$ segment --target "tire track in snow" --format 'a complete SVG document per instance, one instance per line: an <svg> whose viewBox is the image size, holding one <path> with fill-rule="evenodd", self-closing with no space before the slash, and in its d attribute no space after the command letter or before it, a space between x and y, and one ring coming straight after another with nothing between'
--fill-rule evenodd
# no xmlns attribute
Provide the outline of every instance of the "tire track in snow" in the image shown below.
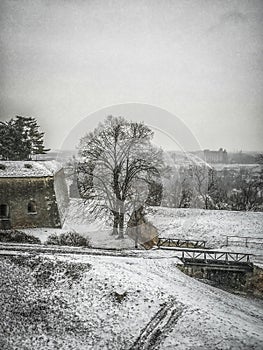
<svg viewBox="0 0 263 350"><path fill-rule="evenodd" d="M167 303L154 315L150 321L146 326L141 332L139 336L130 348L129 350L154 350L159 348L159 346L173 328L173 327L177 322L183 311L183 306L177 302L172 301Z"/></svg>

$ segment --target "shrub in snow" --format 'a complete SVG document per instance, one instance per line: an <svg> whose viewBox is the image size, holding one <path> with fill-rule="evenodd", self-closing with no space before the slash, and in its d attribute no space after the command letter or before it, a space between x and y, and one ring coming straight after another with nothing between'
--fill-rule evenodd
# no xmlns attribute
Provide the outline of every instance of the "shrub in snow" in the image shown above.
<svg viewBox="0 0 263 350"><path fill-rule="evenodd" d="M126 298L127 294L126 290L124 293L119 293L115 291L110 294L113 296L114 300L118 302L119 303L120 303Z"/></svg>
<svg viewBox="0 0 263 350"><path fill-rule="evenodd" d="M10 242L17 243L22 243L37 244L41 244L41 243L40 239L32 235L29 235L23 232L16 230L0 230L0 240L1 242L5 242L12 243Z"/></svg>
<svg viewBox="0 0 263 350"><path fill-rule="evenodd" d="M46 244L51 245L58 245L75 246L79 246L90 247L90 244L89 239L75 232L66 232L68 233L63 233L59 235L55 234L50 235L47 239Z"/></svg>
<svg viewBox="0 0 263 350"><path fill-rule="evenodd" d="M49 245L60 245L60 242L59 235L55 234L50 234L52 235L49 235L46 242L45 243Z"/></svg>
<svg viewBox="0 0 263 350"><path fill-rule="evenodd" d="M24 164L24 167L28 169L32 169L33 165L32 167L32 164L26 164L28 163Z"/></svg>

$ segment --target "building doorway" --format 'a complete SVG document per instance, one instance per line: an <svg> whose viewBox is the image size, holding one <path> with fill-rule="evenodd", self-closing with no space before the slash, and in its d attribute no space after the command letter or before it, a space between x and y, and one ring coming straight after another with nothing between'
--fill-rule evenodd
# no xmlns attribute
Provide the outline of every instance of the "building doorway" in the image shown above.
<svg viewBox="0 0 263 350"><path fill-rule="evenodd" d="M0 218L9 218L9 206L6 204L1 204L0 207Z"/></svg>
<svg viewBox="0 0 263 350"><path fill-rule="evenodd" d="M10 210L8 205L6 204L0 204L0 229L2 229L6 230L11 229L11 223L9 218L10 216Z"/></svg>

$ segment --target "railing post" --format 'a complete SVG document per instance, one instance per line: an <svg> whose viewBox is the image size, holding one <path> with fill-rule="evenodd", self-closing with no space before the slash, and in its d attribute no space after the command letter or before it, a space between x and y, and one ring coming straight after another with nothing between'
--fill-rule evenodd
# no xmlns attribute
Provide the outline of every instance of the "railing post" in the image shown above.
<svg viewBox="0 0 263 350"><path fill-rule="evenodd" d="M248 237L245 237L245 246L248 247Z"/></svg>
<svg viewBox="0 0 263 350"><path fill-rule="evenodd" d="M228 236L226 236L226 246L228 246Z"/></svg>

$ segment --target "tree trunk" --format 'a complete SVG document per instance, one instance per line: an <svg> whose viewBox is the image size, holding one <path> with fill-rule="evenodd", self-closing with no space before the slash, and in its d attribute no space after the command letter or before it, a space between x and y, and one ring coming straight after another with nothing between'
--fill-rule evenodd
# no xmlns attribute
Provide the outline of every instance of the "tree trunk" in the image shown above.
<svg viewBox="0 0 263 350"><path fill-rule="evenodd" d="M120 206L119 221L119 233L118 238L124 238L124 202L121 202Z"/></svg>
<svg viewBox="0 0 263 350"><path fill-rule="evenodd" d="M206 195L205 200L205 209L208 209L208 198Z"/></svg>
<svg viewBox="0 0 263 350"><path fill-rule="evenodd" d="M119 231L118 233L119 219L119 213L114 211L113 213L114 217L113 225L113 229L111 234L114 235L118 235Z"/></svg>
<svg viewBox="0 0 263 350"><path fill-rule="evenodd" d="M124 213L120 213L119 216L119 233L118 238L124 238Z"/></svg>
<svg viewBox="0 0 263 350"><path fill-rule="evenodd" d="M138 246L138 242L139 236L138 228L136 228L136 232L135 243L135 247L137 250Z"/></svg>

